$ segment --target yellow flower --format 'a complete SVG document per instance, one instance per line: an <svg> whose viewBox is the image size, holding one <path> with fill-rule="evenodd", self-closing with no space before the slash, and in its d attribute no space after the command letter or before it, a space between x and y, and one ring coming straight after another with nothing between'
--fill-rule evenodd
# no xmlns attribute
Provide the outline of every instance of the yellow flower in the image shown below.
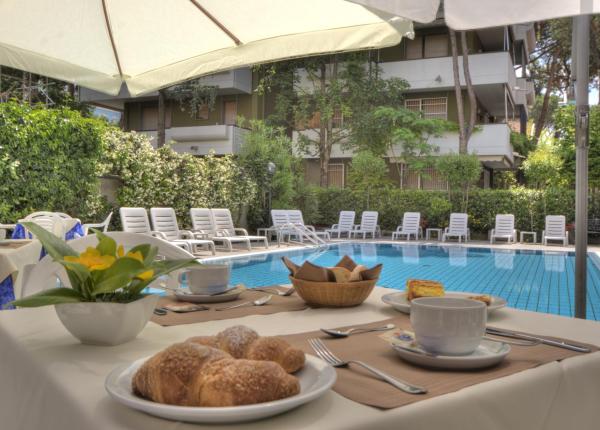
<svg viewBox="0 0 600 430"><path fill-rule="evenodd" d="M90 271L99 270L104 270L108 268L113 264L116 259L114 256L108 255L101 255L99 251L92 247L88 247L85 251L78 256L65 256L65 261L70 262L78 263L83 265L87 267Z"/></svg>
<svg viewBox="0 0 600 430"><path fill-rule="evenodd" d="M151 269L139 274L136 276L137 278L142 280L145 281L149 279L154 275L154 271Z"/></svg>
<svg viewBox="0 0 600 430"><path fill-rule="evenodd" d="M142 253L139 251L135 251L137 252L128 252L125 256L139 261L143 263L144 259Z"/></svg>
<svg viewBox="0 0 600 430"><path fill-rule="evenodd" d="M124 255L125 254L123 245L119 245L117 249L117 256L119 257L123 257Z"/></svg>

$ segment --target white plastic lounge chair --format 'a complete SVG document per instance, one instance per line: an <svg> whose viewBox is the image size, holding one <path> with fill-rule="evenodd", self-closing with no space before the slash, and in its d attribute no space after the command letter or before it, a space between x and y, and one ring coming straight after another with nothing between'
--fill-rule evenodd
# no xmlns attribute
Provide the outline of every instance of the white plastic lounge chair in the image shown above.
<svg viewBox="0 0 600 430"><path fill-rule="evenodd" d="M195 255L205 248L211 251L214 256L215 254L215 245L213 241L206 239L202 239L196 238L192 232L184 230L180 230L178 224L176 215L173 208L151 208L150 211L151 220L155 231L162 233L168 241L178 242L185 241L189 246L188 251Z"/></svg>
<svg viewBox="0 0 600 430"><path fill-rule="evenodd" d="M561 241L564 247L568 245L568 231L566 231L566 220L565 216L561 215L548 215L545 219L545 229L542 233L542 244L547 246L548 240L557 241Z"/></svg>
<svg viewBox="0 0 600 430"><path fill-rule="evenodd" d="M22 289L20 298L47 289L57 287L57 275L68 287L68 278L63 268L59 264L54 262L50 256L44 256L37 264L27 265L23 268ZM192 254L181 248L171 243L159 238L135 233L121 232L108 232L107 234L127 250L141 244L148 244L158 247L158 256L170 259L176 259L195 258ZM74 239L68 243L75 251L81 252L90 246L95 247L97 244L97 239L95 235L89 235L82 238ZM175 271L168 275L167 281L167 285L172 288L176 288L179 286L178 275L181 271Z"/></svg>
<svg viewBox="0 0 600 430"><path fill-rule="evenodd" d="M150 223L146 209L144 208L121 207L119 210L122 228L124 232L141 234L156 237L168 241L167 236L163 233L151 229ZM176 246L180 247L191 253L192 253L191 245L185 240L173 240L168 242L170 242Z"/></svg>
<svg viewBox="0 0 600 430"><path fill-rule="evenodd" d="M246 229L242 228L237 228L234 226L230 210L226 208L219 208L215 209L211 209L212 216L215 228L216 228L217 232L222 232L229 237L235 237L248 239L251 242L260 242L265 248L269 248L267 238L264 236L259 236L249 235Z"/></svg>
<svg viewBox="0 0 600 430"><path fill-rule="evenodd" d="M88 235L90 229L92 228L97 230L101 230L103 232L107 232L113 214L112 210L103 222L99 223L87 223L82 225L84 235Z"/></svg>
<svg viewBox="0 0 600 430"><path fill-rule="evenodd" d="M330 240L330 234L326 231L317 231L313 225L307 225L304 223L302 211L298 210L288 210L288 219L290 223L312 232L316 236L326 240Z"/></svg>
<svg viewBox="0 0 600 430"><path fill-rule="evenodd" d="M464 213L452 213L450 217L449 226L445 228L444 232L442 236L442 242L445 242L448 238L457 237L459 244L464 237L465 243L468 239L469 234L468 227L468 214Z"/></svg>
<svg viewBox="0 0 600 430"><path fill-rule="evenodd" d="M342 234L346 233L348 238L350 238L351 233L354 228L355 218L355 211L341 211L339 215L339 219L337 224L333 224L330 229L324 230L332 236L337 233L337 238L341 238Z"/></svg>
<svg viewBox="0 0 600 430"><path fill-rule="evenodd" d="M378 216L378 211L364 211L361 216L361 225L356 225L352 232L352 236L356 237L358 234L362 234L363 240L367 234L371 234L374 239L376 237Z"/></svg>
<svg viewBox="0 0 600 430"><path fill-rule="evenodd" d="M251 249L250 241L248 238L241 236L234 236L230 237L224 232L219 232L216 226L211 209L205 208L190 208L190 216L192 224L193 233L198 237L208 238L216 244L219 244L224 247L229 251L233 251L233 244L238 243L242 243L247 250Z"/></svg>
<svg viewBox="0 0 600 430"><path fill-rule="evenodd" d="M66 227L64 219L60 217L60 215L54 212L35 212L20 220L19 219L18 223L27 222L33 222L48 231L52 233L61 238L64 238L66 233ZM30 232L25 228L26 233L26 237L29 237Z"/></svg>
<svg viewBox="0 0 600 430"><path fill-rule="evenodd" d="M495 228L491 230L490 235L490 244L494 243L495 239L506 239L507 243L515 243L517 240L517 232L514 226L514 214L497 214L495 222Z"/></svg>
<svg viewBox="0 0 600 430"><path fill-rule="evenodd" d="M420 212L404 212L403 218L402 225L397 227L396 231L392 232L392 240L398 239L403 236L409 241L412 235L416 241L419 237L420 229Z"/></svg>

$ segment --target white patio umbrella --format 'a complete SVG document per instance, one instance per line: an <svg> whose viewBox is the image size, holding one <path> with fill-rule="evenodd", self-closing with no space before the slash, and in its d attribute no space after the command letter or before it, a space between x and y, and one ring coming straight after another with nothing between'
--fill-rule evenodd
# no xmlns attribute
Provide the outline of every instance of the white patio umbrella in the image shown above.
<svg viewBox="0 0 600 430"><path fill-rule="evenodd" d="M589 116L588 86L589 78L589 46L590 14L600 14L600 0L444 0L444 15L447 25L456 30L464 30L500 26L573 16L572 72L575 77L576 113L576 238L575 289L575 317L586 318L586 310L587 234L588 172ZM441 0L347 0L365 6L380 13L391 14L421 22L431 22L435 17Z"/></svg>
<svg viewBox="0 0 600 430"><path fill-rule="evenodd" d="M118 93L122 83L126 83L130 94L136 96L195 77L254 64L310 55L358 50L398 44L403 35L412 33L412 21L383 13L374 13L358 5L340 0L53 0L0 0L0 64L30 72L66 81L114 95Z"/></svg>

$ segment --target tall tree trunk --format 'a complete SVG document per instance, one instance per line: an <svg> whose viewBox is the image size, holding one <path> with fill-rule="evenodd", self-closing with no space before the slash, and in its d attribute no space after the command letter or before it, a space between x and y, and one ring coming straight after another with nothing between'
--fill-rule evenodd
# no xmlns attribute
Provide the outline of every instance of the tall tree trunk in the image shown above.
<svg viewBox="0 0 600 430"><path fill-rule="evenodd" d="M320 167L320 187L327 187L328 183L328 167L331 149L329 147L329 136L327 136L327 122L324 120L323 115L320 115L319 122L319 145ZM324 95L326 91L326 64L322 63L320 66L320 90L322 95Z"/></svg>
<svg viewBox="0 0 600 430"><path fill-rule="evenodd" d="M551 60L548 66L548 79L542 105L535 126L535 131L534 136L536 141L538 141L541 135L543 129L547 121L547 117L549 108L550 97L555 85L556 78L558 66L558 60L556 55L553 55Z"/></svg>
<svg viewBox="0 0 600 430"><path fill-rule="evenodd" d="M165 90L163 89L158 91L158 108L157 131L157 147L159 148L165 145L165 122L166 117L165 102L166 97Z"/></svg>
<svg viewBox="0 0 600 430"><path fill-rule="evenodd" d="M468 127L465 132L465 138L467 146L475 125L477 110L477 102L471 79L469 67L469 58L468 49L465 31L461 31L461 44L463 60L463 73L469 98L470 108Z"/></svg>
<svg viewBox="0 0 600 430"><path fill-rule="evenodd" d="M453 29L449 29L449 36L451 44L452 59L453 69L454 85L457 107L459 134L459 154L467 154L467 140L465 130L464 111L461 86L460 83L460 78L458 60L458 52L457 47L456 34Z"/></svg>

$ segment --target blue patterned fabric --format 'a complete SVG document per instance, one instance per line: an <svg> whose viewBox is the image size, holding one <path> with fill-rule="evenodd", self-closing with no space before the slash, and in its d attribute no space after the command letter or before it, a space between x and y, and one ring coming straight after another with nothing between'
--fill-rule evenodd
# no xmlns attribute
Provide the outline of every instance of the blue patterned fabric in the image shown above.
<svg viewBox="0 0 600 430"><path fill-rule="evenodd" d="M12 276L10 275L6 278L0 282L0 310L10 309L14 309L14 306L7 304L15 300L13 284Z"/></svg>
<svg viewBox="0 0 600 430"><path fill-rule="evenodd" d="M11 237L11 239L24 239L26 238L26 234L24 226L21 224L17 224L15 229L13 231ZM32 238L31 234L29 234L29 238Z"/></svg>
<svg viewBox="0 0 600 430"><path fill-rule="evenodd" d="M65 240L70 240L82 237L84 236L83 225L78 221L65 235ZM24 226L21 224L17 224L12 234L11 239L26 239L26 232ZM32 238L31 232L28 238Z"/></svg>

